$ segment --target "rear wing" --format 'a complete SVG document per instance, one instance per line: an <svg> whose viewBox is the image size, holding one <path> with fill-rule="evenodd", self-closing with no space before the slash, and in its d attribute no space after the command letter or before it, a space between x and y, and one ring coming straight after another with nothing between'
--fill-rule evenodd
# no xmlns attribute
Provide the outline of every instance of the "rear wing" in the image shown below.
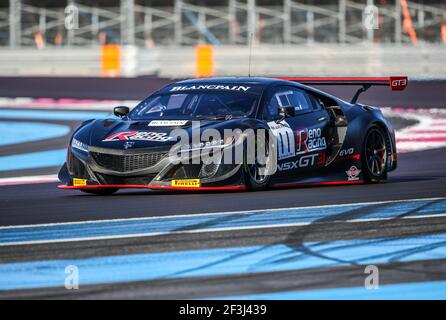
<svg viewBox="0 0 446 320"><path fill-rule="evenodd" d="M360 85L361 87L355 94L351 101L352 104L356 103L358 99L359 95L367 90L372 86L389 86L390 90L395 91L402 91L407 87L408 83L408 78L405 76L393 76L389 77L289 77L279 78L282 80L293 81L308 85Z"/></svg>

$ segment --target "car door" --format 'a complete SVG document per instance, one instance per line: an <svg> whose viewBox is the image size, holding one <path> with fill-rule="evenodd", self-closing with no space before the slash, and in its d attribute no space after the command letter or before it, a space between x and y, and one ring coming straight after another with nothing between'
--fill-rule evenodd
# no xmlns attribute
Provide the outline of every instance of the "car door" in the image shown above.
<svg viewBox="0 0 446 320"><path fill-rule="evenodd" d="M330 120L328 112L324 109L320 102L317 98L296 87L288 86L279 86L274 88L266 100L264 112L264 119L268 120L268 124L272 132L276 137L278 170L280 172L293 173L302 172L319 167L324 166L325 164L329 140L327 136L329 130ZM279 107L294 106L295 116L284 118L279 113Z"/></svg>

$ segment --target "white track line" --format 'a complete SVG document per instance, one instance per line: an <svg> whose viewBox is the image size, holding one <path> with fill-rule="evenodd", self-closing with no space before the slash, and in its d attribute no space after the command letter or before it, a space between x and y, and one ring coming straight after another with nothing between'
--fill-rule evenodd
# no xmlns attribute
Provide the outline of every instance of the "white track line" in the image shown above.
<svg viewBox="0 0 446 320"><path fill-rule="evenodd" d="M0 243L0 247L5 246L31 245L38 244L61 243L70 242L92 241L117 239L136 238L166 235L183 234L206 233L222 232L242 230L255 230L260 229L281 228L303 226L318 223L314 221L309 221L307 222L281 224L277 224L253 226L229 227L223 228L202 229L188 230L174 231L158 232L135 234L129 234L109 236L99 236L93 237L73 238L59 239L26 241L16 242ZM365 219L329 221L333 223L339 222L344 223L358 223L380 221L387 221L395 219L395 217L385 217L381 218L373 218ZM397 219L400 220L428 219L431 218L446 217L446 213L440 214L412 216L407 216Z"/></svg>
<svg viewBox="0 0 446 320"><path fill-rule="evenodd" d="M135 100L107 100L85 99L61 99L43 98L37 99L21 97L22 98L0 98L0 108L39 109L66 110L85 110L91 111L96 110L112 111L114 105L125 105L134 106L141 101Z"/></svg>
<svg viewBox="0 0 446 320"><path fill-rule="evenodd" d="M17 177L5 178L0 178L0 186L12 185L27 184L47 183L59 181L58 176L54 174L55 175L50 175L28 176Z"/></svg>
<svg viewBox="0 0 446 320"><path fill-rule="evenodd" d="M138 221L147 220L167 219L176 218L182 218L187 217L191 218L196 217L201 217L222 215L245 214L268 211L274 212L283 211L318 209L352 206L361 206L378 204L399 203L422 201L427 201L446 200L446 197L437 197L435 198L422 198L412 199L392 200L369 202L350 203L313 206L294 207L286 208L259 209L239 211L228 211L207 213L185 214L160 216L129 218L106 219L98 220L92 220L78 221L54 223L39 224L21 225L0 226L0 230L16 228L23 228L46 227L53 226L76 225L113 222Z"/></svg>

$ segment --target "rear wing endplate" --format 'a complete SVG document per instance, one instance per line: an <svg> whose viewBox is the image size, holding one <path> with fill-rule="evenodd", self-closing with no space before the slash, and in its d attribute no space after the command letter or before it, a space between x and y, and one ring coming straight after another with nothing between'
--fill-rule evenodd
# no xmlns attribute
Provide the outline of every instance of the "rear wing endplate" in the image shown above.
<svg viewBox="0 0 446 320"><path fill-rule="evenodd" d="M389 86L390 90L395 91L402 91L407 87L408 83L408 78L405 76L393 76L389 77L291 77L279 78L282 80L293 81L308 85L360 85L361 87L355 94L351 101L352 104L356 103L358 99L359 95L367 90L372 86Z"/></svg>

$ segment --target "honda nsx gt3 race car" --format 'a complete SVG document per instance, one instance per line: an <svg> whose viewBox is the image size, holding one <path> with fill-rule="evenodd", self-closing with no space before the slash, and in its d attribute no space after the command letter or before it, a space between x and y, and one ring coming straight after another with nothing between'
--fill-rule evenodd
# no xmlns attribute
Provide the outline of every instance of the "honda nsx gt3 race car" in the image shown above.
<svg viewBox="0 0 446 320"><path fill-rule="evenodd" d="M58 187L64 189L78 189L87 193L110 194L122 188L172 189L178 190L232 190L309 185L375 183L387 178L387 174L398 166L394 129L378 108L357 103L360 94L375 85L389 86L391 90L404 90L408 81L406 76L385 78L213 78L185 80L170 84L149 96L132 109L122 106L114 107L114 118L85 120L74 132L69 143L66 162L59 172L59 178L64 184ZM310 86L317 85L358 85L359 89L349 103ZM238 148L244 152L238 161L222 161L223 156L216 151L234 151ZM251 152L248 140L254 143L256 150L263 149L264 158L274 160L260 161L256 156L253 162L247 160ZM188 155L190 161L172 161L172 149L174 154ZM205 161L200 157L205 150L215 161ZM187 136L180 145L178 133ZM248 139L247 131L254 137ZM270 170L264 170L268 163ZM214 138L218 133L222 138ZM214 136L205 140L205 136Z"/></svg>

